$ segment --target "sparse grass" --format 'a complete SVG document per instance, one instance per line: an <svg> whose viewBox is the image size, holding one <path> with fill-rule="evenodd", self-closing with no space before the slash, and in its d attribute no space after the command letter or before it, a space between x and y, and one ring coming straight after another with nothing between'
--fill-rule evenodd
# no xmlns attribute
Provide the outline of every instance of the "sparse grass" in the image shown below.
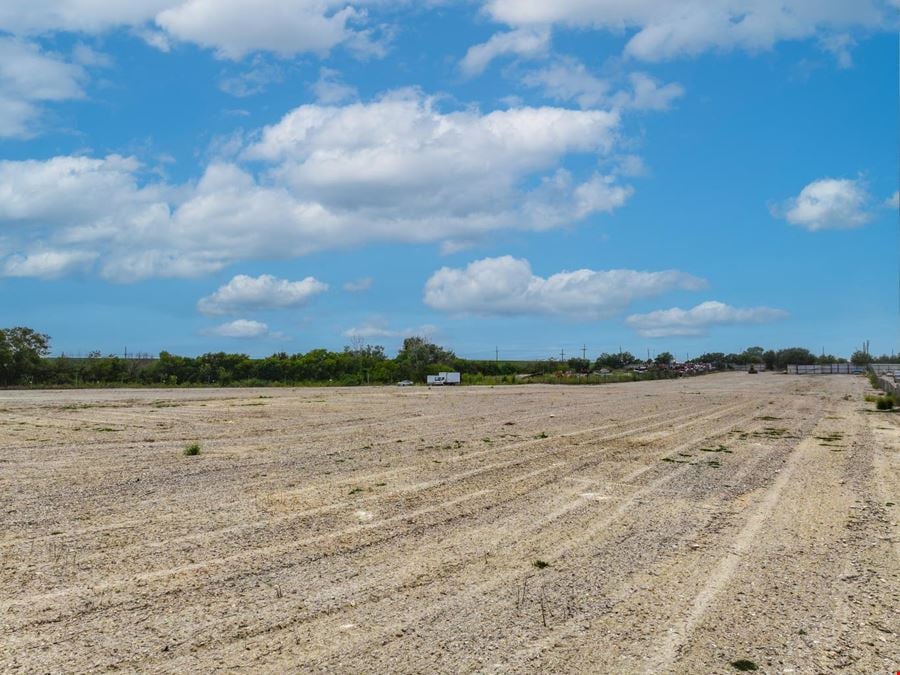
<svg viewBox="0 0 900 675"><path fill-rule="evenodd" d="M549 437L547 433L542 431L541 433L536 436L535 435L535 439L545 439Z"/></svg>
<svg viewBox="0 0 900 675"><path fill-rule="evenodd" d="M538 569L545 569L550 567L550 563L540 559L537 559L532 562L532 566Z"/></svg>
<svg viewBox="0 0 900 675"><path fill-rule="evenodd" d="M746 659L740 659L735 661L731 662L731 664L736 670L745 672L750 671L758 671L758 665L754 662L750 660Z"/></svg>
<svg viewBox="0 0 900 675"><path fill-rule="evenodd" d="M763 415L765 416L760 416L756 418L756 419L764 421L773 421L780 420L781 418L769 415Z"/></svg>
<svg viewBox="0 0 900 675"><path fill-rule="evenodd" d="M348 495L353 495L358 494L364 492L364 489L360 487L355 487L349 491Z"/></svg>
<svg viewBox="0 0 900 675"><path fill-rule="evenodd" d="M888 410L892 410L894 407L894 399L889 395L880 397L876 400L876 409L885 411Z"/></svg>
<svg viewBox="0 0 900 675"><path fill-rule="evenodd" d="M151 405L156 408L164 408L183 407L185 404L168 401L158 400L159 401L154 401Z"/></svg>
<svg viewBox="0 0 900 675"><path fill-rule="evenodd" d="M726 453L730 454L733 452L725 446L721 444L714 448L700 448L700 452L717 453Z"/></svg>
<svg viewBox="0 0 900 675"><path fill-rule="evenodd" d="M867 402L872 403L876 403L879 397L873 394L865 394L863 399Z"/></svg>
<svg viewBox="0 0 900 675"><path fill-rule="evenodd" d="M194 442L184 447L183 454L186 456L195 456L200 454L201 450L201 446L198 442Z"/></svg>
<svg viewBox="0 0 900 675"><path fill-rule="evenodd" d="M843 440L843 432L834 432L829 432L823 436L816 436L814 437L820 441L820 446L832 448L832 451L840 451L844 448L838 442Z"/></svg>

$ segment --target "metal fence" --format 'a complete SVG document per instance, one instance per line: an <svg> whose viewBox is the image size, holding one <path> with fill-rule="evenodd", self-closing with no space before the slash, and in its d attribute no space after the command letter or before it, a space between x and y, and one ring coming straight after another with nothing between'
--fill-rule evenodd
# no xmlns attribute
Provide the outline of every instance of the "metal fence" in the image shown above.
<svg viewBox="0 0 900 675"><path fill-rule="evenodd" d="M900 371L900 364L873 363L868 366L876 375L882 375L887 373L891 373L895 372Z"/></svg>
<svg viewBox="0 0 900 675"><path fill-rule="evenodd" d="M900 386L892 377L880 376L878 378L879 387L886 393L896 396L900 390Z"/></svg>
<svg viewBox="0 0 900 675"><path fill-rule="evenodd" d="M825 364L805 365L791 364L787 366L787 374L861 374L866 372L866 367L847 363L838 363L836 364Z"/></svg>

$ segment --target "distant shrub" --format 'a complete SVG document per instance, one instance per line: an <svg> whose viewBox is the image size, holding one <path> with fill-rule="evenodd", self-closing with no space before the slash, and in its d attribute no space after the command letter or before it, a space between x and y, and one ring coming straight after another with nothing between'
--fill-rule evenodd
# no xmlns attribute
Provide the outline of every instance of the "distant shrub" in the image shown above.
<svg viewBox="0 0 900 675"><path fill-rule="evenodd" d="M201 447L199 443L194 442L188 445L184 448L183 454L186 456L195 456L200 454Z"/></svg>
<svg viewBox="0 0 900 675"><path fill-rule="evenodd" d="M888 395L889 396L879 397L876 402L876 408L879 410L889 410L893 409L894 405L894 401L892 397Z"/></svg>

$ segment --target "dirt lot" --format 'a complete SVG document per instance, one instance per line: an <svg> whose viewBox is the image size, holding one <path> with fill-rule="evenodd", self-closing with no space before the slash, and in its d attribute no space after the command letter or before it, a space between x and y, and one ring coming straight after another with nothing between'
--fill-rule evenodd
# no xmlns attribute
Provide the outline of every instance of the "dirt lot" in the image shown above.
<svg viewBox="0 0 900 675"><path fill-rule="evenodd" d="M740 373L664 382L588 387L409 388L0 392L0 670L6 672L209 671L426 673L444 672L733 673L742 658L771 673L891 673L900 667L900 505L900 414L867 412L865 379L851 376L799 377ZM198 457L183 456L183 447L194 440L203 446Z"/></svg>

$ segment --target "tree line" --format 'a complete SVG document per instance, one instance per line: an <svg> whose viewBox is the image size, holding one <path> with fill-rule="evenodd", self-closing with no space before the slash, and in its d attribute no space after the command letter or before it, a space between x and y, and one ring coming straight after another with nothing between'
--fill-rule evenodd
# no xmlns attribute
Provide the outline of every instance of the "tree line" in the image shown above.
<svg viewBox="0 0 900 675"><path fill-rule="evenodd" d="M421 383L427 375L445 371L456 371L467 375L512 377L518 374L546 375L563 372L585 373L606 370L615 371L641 364L651 368L666 369L676 360L670 352L662 352L651 361L642 361L629 352L603 353L593 361L587 359L510 361L464 359L422 337L407 337L395 358L388 358L383 347L357 344L337 352L321 349L296 354L278 353L257 360L244 354L217 352L194 357L177 356L164 351L155 359L126 359L93 352L88 358L50 357L50 336L26 327L0 329L0 385L5 386L82 386L114 384L135 385L194 386L331 384L340 385L385 384L405 380ZM839 363L847 360L829 355L816 355L804 348L765 350L761 347L751 347L740 353L707 353L691 359L691 363L706 363L719 370L735 365L760 364L771 370L782 370L789 364ZM892 356L873 357L859 350L850 357L853 363L891 362Z"/></svg>

